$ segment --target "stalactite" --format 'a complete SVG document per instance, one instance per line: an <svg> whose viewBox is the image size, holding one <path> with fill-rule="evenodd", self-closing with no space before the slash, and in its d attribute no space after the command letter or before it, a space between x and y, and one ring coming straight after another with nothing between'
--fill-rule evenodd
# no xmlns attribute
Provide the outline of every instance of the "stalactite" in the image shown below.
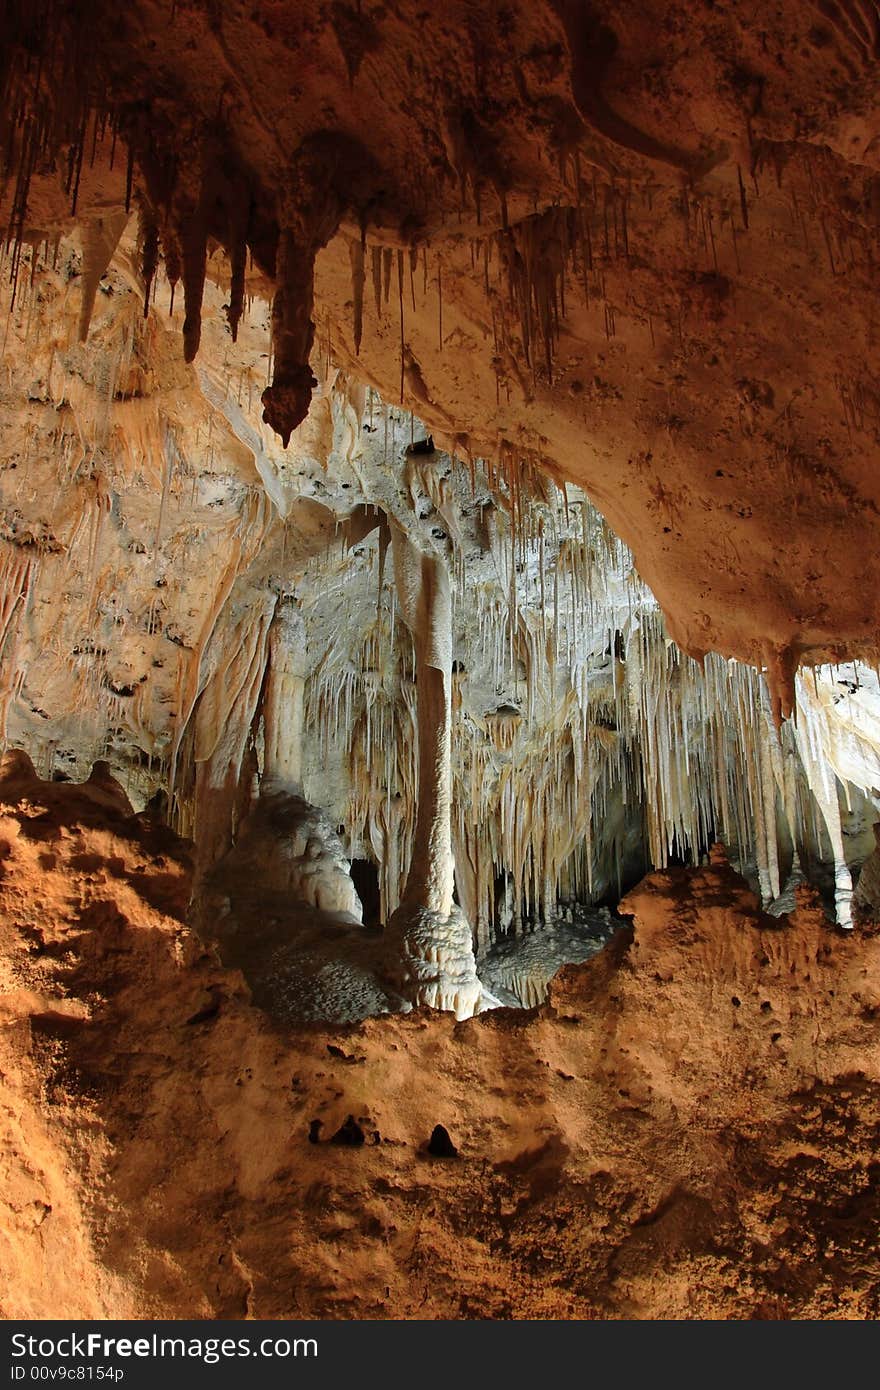
<svg viewBox="0 0 880 1390"><path fill-rule="evenodd" d="M177 224L177 237L181 250L182 276L184 292L185 316L183 328L184 360L188 363L195 361L201 341L201 314L206 274L208 232L205 212L198 197L184 203L178 213Z"/></svg>
<svg viewBox="0 0 880 1390"><path fill-rule="evenodd" d="M241 188L233 200L230 235L231 244L230 255L230 295L229 304L226 312L233 343L237 342L238 330L244 308L247 254L248 208L249 199L246 190Z"/></svg>
<svg viewBox="0 0 880 1390"><path fill-rule="evenodd" d="M274 370L271 384L263 393L264 419L281 437L286 448L292 431L306 417L315 383L309 362L314 336L314 324L312 320L314 263L316 255L337 229L344 204L344 195L337 192L334 172L339 163L338 151L316 138L302 146L292 161L283 192L276 270L277 288L272 307L272 335Z"/></svg>
<svg viewBox="0 0 880 1390"><path fill-rule="evenodd" d="M169 219L163 226L161 232L161 243L166 276L171 289L170 302L170 312L173 313L176 287L180 280L182 273L182 260L179 242L176 230Z"/></svg>
<svg viewBox="0 0 880 1390"><path fill-rule="evenodd" d="M79 341L86 341L93 311L98 284L110 264L128 220L128 214L116 212L97 218L90 218L82 224L83 253L82 286L82 299L79 323Z"/></svg>
<svg viewBox="0 0 880 1390"><path fill-rule="evenodd" d="M363 326L363 304L365 281L365 250L363 240L353 240L349 243L352 283L353 320L353 334L355 354L359 355L362 338Z"/></svg>
<svg viewBox="0 0 880 1390"><path fill-rule="evenodd" d="M145 319L148 317L152 288L158 266L159 250L159 233L158 224L151 210L142 204L139 216L139 222L142 262L141 270L144 287L144 304L143 315Z"/></svg>

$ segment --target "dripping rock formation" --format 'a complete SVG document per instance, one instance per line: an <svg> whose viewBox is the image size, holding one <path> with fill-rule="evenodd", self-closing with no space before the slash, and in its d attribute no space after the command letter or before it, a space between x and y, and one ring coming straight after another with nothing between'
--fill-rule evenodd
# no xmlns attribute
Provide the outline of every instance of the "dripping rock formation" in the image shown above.
<svg viewBox="0 0 880 1390"><path fill-rule="evenodd" d="M762 10L739 3L582 0L314 5L298 0L0 0L0 998L3 1100L0 1283L7 1317L875 1317L879 1314L877 1161L880 872L880 379L875 359L880 220L880 16L876 4L834 0Z"/></svg>

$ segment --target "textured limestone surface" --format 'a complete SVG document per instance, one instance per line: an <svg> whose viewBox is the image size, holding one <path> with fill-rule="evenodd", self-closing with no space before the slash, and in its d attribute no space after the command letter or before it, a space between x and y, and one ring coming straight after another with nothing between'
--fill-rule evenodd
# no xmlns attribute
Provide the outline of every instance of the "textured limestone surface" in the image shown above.
<svg viewBox="0 0 880 1390"><path fill-rule="evenodd" d="M582 484L632 551L682 646L694 655L713 649L768 666L777 703L788 710L797 660L876 654L878 385L873 368L878 215L877 8L844 0L777 7L756 19L752 4L646 0L506 0L476 11L463 0L445 6L241 3L166 5L163 0L133 0L121 15L108 0L57 0L49 21L28 2L4 4L4 147L9 151L1 220L12 231L12 271L24 300L32 256L75 222L87 229L91 288L127 205L139 210L147 287L163 262L186 305L175 361L203 359L205 282L216 276L228 297L227 328L240 335L246 298L258 285L274 304L264 315L265 415L285 439L306 414L318 359L330 357L419 414L445 445L491 457L510 449Z"/></svg>
<svg viewBox="0 0 880 1390"><path fill-rule="evenodd" d="M496 1009L464 1022L428 1009L344 1025L281 1026L252 1003L240 972L223 968L182 920L191 879L189 850L169 831L129 812L117 787L42 783L22 764L5 764L0 779L0 951L4 1101L0 1131L0 1300L6 1317L737 1318L876 1318L880 1312L876 1170L879 1077L880 935L834 930L807 889L790 917L767 918L743 881L716 855L710 866L651 874L621 905L633 923L586 963L564 969L539 1010ZM436 1159L426 1149L435 1125L445 1125L459 1157ZM327 1143L352 1114L367 1140L357 1149Z"/></svg>

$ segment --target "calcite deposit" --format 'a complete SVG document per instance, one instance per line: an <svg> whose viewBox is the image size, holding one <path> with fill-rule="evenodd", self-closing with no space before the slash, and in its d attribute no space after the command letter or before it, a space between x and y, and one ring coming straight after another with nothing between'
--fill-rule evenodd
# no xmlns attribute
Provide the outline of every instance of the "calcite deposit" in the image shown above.
<svg viewBox="0 0 880 1390"><path fill-rule="evenodd" d="M14 1316L876 1317L876 1129L880 782L877 293L880 222L880 11L867 0L756 7L699 0L532 0L309 4L302 0L0 0L0 893L6 1202L0 1235L5 1311ZM324 1144L350 1120L365 1145Z"/></svg>

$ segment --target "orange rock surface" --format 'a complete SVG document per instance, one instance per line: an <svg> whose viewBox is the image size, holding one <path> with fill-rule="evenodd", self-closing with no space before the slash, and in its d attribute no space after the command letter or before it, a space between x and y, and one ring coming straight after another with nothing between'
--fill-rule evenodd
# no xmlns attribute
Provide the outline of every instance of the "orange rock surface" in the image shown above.
<svg viewBox="0 0 880 1390"><path fill-rule="evenodd" d="M835 933L806 892L791 919L767 919L719 853L710 867L653 874L624 901L634 923L587 965L567 968L553 984L550 1004L535 1012L496 1011L465 1023L422 1011L347 1027L280 1028L252 1006L240 975L223 969L182 922L189 886L187 845L127 810L111 783L64 786L41 783L14 757L0 788L0 967L3 976L0 1284L6 1317L635 1318L865 1318L880 1314L877 1159L880 1136L880 935ZM434 1159L425 1148L437 1123L446 1125L460 1155ZM351 1114L365 1131L362 1148L327 1143ZM314 1119L322 1120L319 1145L307 1140Z"/></svg>

